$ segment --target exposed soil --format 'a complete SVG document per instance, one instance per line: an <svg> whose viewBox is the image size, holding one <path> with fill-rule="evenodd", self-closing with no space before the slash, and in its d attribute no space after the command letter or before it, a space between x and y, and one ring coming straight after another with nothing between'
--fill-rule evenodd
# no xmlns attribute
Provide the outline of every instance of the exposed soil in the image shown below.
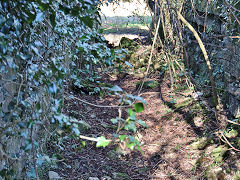
<svg viewBox="0 0 240 180"><path fill-rule="evenodd" d="M240 169L240 162L239 155L230 151L224 156L224 162L217 163L211 154L212 151L222 143L214 134L218 126L215 122L211 120L214 114L208 110L201 102L193 98L193 92L187 87L185 78L180 78L175 83L179 86L172 89L170 81L169 74L158 73L149 76L147 81L154 80L159 82L159 86L155 88L143 88L140 94L148 103L143 112L137 114L137 118L142 120L147 124L148 128L139 128L136 134L141 142L141 148L142 152L136 150L132 151L119 145L113 144L105 148L95 148L97 143L80 139L64 139L62 148L58 148L50 143L48 148L50 154L58 154L60 160L57 164L57 167L52 169L65 179L91 179L91 177L101 179L151 179L164 180L177 179L181 180L190 179L208 179L210 169L221 168L214 176L219 174L228 179L226 173L230 168L232 173ZM111 119L118 116L118 108L100 108L84 104L76 99L73 100L65 102L66 106L66 113L75 117L76 119L84 121L90 125L89 129L83 128L80 133L88 137L97 137L104 136L110 139L116 131L116 126L112 124ZM102 82L118 86L128 93L135 95L138 93L136 84L143 80L138 76L128 72L125 76L110 74L102 74ZM74 90L74 96L80 99L99 105L119 105L118 97L115 95L106 95L102 98L98 95L83 95ZM193 148L192 144L203 137L212 137L212 141L202 148ZM123 118L127 118L127 109L124 109ZM69 89L69 93L73 90Z"/></svg>
<svg viewBox="0 0 240 180"><path fill-rule="evenodd" d="M201 178L204 172L200 167L196 167L195 162L200 151L198 150L191 150L190 146L198 137L202 135L203 123L194 124L194 121L188 121L188 113L187 108L181 110L181 113L175 111L167 106L165 102L169 102L173 98L178 99L178 104L190 96L191 92L180 93L181 95L172 93L167 76L164 80L156 89L143 89L141 95L147 102L144 112L138 114L138 118L144 120L149 127L146 129L140 129L137 133L142 143L141 148L143 152L142 154L138 151L130 151L126 149L122 149L114 145L106 148L96 148L95 143L86 142L86 148L81 148L81 139L76 140L66 141L64 150L59 152L64 160L58 163L58 167L55 171L59 173L61 177L68 179L87 179L91 177L119 179L190 179L196 177ZM83 118L79 118L85 120L92 128L83 132L85 136L93 137L104 135L108 137L117 130L113 128L110 119L118 116L118 109L108 108L97 108L85 105L76 101L74 102L68 102L68 110L74 110L78 112L82 112ZM130 93L136 94L136 85L141 79L132 75L128 75L123 79L119 79L111 82L109 75L104 77L104 81L118 86ZM74 94L78 97L92 103L104 105L116 105L118 102L115 96L108 96L104 98L97 96L93 96ZM160 81L160 76L154 76L148 79Z"/></svg>

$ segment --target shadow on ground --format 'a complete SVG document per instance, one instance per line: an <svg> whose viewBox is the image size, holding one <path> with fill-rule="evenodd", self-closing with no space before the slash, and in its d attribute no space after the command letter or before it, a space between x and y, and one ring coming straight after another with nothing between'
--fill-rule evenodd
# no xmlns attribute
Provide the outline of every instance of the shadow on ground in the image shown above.
<svg viewBox="0 0 240 180"><path fill-rule="evenodd" d="M95 142L84 141L87 145L83 148L83 141L79 139L77 140L63 140L64 145L63 149L55 148L50 144L48 149L50 154L59 154L62 160L54 171L58 172L62 177L70 179L87 179L90 177L97 177L100 179L106 179L110 177L114 179L188 179L194 177L203 177L201 166L197 167L194 163L196 153L190 150L189 145L202 135L203 130L195 125L192 118L187 111L180 109L175 109L168 105L169 100L168 96L172 94L167 82L160 84L162 93L159 92L159 88L151 89L143 89L142 93L142 97L146 100L148 104L144 112L138 114L138 118L144 120L149 127L146 129L140 128L138 132L139 138L142 143L142 153L138 151L132 151L113 145L106 148L95 148ZM82 112L82 116L77 119L86 121L92 128L81 131L85 136L92 137L98 137L104 135L109 138L116 132L116 126L113 125L110 120L118 116L118 110L116 109L90 107L75 101L66 102L68 111ZM135 93L136 89L136 83L140 81L140 78L129 75L125 78L118 81L110 81L106 77L103 81L119 86L129 93ZM117 105L118 99L113 96L104 97L103 99L98 96L91 96L75 94L75 96L93 103L104 105ZM160 82L160 78L157 76L152 78ZM123 118L127 115L125 111ZM165 78L163 81L167 81Z"/></svg>

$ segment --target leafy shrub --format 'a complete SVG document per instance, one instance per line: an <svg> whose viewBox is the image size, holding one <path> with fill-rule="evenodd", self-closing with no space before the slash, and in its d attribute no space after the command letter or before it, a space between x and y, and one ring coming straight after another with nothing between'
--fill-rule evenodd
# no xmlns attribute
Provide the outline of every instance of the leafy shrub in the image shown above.
<svg viewBox="0 0 240 180"><path fill-rule="evenodd" d="M72 84L77 87L87 87L92 88L91 83L99 83L99 77L96 69L100 67L105 67L113 65L113 60L117 58L120 50L116 53L105 45L105 40L98 32L97 27L101 21L97 7L99 1L83 0L79 1L55 0L51 1L45 0L31 0L11 1L3 0L0 4L0 95L0 150L1 158L0 175L4 178L21 178L27 176L30 178L38 178L38 169L44 162L52 159L44 154L43 148L46 141L57 132L67 129L73 137L81 135L80 126L87 125L85 122L79 122L75 119L64 114L64 105L65 97L73 98L65 93L69 84ZM103 137L99 136L97 146L106 146L108 141ZM139 112L141 109L140 105L136 105ZM93 88L97 93L99 89ZM139 123L144 124L140 120ZM131 138L131 142L135 139Z"/></svg>

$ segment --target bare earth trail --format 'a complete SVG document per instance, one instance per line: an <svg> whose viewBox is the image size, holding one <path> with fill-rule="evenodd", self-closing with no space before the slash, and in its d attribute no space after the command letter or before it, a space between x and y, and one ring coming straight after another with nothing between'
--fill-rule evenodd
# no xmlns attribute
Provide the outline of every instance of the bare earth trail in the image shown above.
<svg viewBox="0 0 240 180"><path fill-rule="evenodd" d="M201 171L193 163L197 159L196 155L200 152L190 150L189 145L198 137L192 125L185 121L186 114L180 114L171 110L168 106L164 104L163 100L170 101L169 96L177 98L171 91L167 78L160 86L154 89L144 89L140 95L147 101L147 105L144 111L138 115L138 118L144 120L149 128L139 130L137 133L142 143L141 148L143 152L142 154L138 151L122 150L115 145L105 148L96 148L94 143L86 141L86 147L82 148L80 139L65 143L65 149L60 154L64 157L64 161L59 163L59 168L55 169L61 176L67 179L89 179L89 177L96 177L100 179L161 179L165 180L170 179L191 179L202 176ZM111 129L112 125L110 120L118 115L117 109L105 108L99 108L88 106L75 102L69 102L69 110L73 110L83 112L84 120L92 127L83 134L88 137L105 135L107 137L116 131L116 129ZM131 75L127 75L124 79L112 81L107 77L104 81L117 85L130 93L135 93L136 83L142 79ZM116 97L110 96L103 98L96 96L83 96L76 94L74 95L93 103L105 105L116 105L117 101ZM184 98L180 96L178 101L183 101ZM154 77L150 79L156 80L159 77ZM162 96L160 96L160 89Z"/></svg>

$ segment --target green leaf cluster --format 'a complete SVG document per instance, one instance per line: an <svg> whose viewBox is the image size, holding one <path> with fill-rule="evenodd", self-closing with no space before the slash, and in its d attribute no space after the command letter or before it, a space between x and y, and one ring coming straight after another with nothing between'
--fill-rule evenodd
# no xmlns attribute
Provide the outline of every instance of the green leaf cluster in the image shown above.
<svg viewBox="0 0 240 180"><path fill-rule="evenodd" d="M89 86L93 83L96 83L99 78L96 72L96 68L101 66L104 67L112 65L114 50L110 50L105 44L105 40L98 32L97 27L101 21L97 5L101 2L90 0L77 0L73 1L63 0L22 0L18 1L8 0L4 0L0 2L0 125L0 139L1 149L6 155L5 164L0 172L0 177L14 179L25 178L14 176L23 173L12 163L8 164L9 159L23 159L30 157L33 148L37 153L44 144L41 138L37 138L39 134L47 140L49 138L46 134L56 135L61 139L78 136L81 132L82 127L90 127L84 122L78 122L64 112L66 86L71 83L77 86ZM30 176L27 178L35 178L34 168L26 164L22 161L24 169L26 169L25 176ZM12 150L15 153L8 154L7 148L10 142L18 142L20 147ZM46 159L42 158L38 163L40 167ZM34 164L33 158L27 160L28 164ZM100 91L96 86L92 89L97 92ZM37 154L38 157L43 157L44 155Z"/></svg>

